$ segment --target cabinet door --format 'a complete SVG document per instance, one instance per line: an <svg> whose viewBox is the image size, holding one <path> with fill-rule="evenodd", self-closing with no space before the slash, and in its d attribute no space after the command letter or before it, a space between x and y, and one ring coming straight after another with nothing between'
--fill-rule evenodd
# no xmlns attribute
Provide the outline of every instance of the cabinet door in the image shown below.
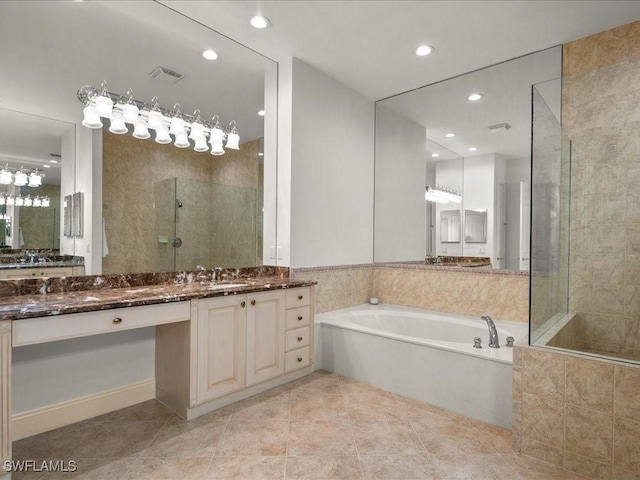
<svg viewBox="0 0 640 480"><path fill-rule="evenodd" d="M198 306L198 396L198 404L241 389L245 387L246 355L246 326L247 312L245 295L200 300Z"/></svg>
<svg viewBox="0 0 640 480"><path fill-rule="evenodd" d="M249 301L247 313L247 385L252 385L284 374L285 368L285 314L284 291L271 291L246 295Z"/></svg>

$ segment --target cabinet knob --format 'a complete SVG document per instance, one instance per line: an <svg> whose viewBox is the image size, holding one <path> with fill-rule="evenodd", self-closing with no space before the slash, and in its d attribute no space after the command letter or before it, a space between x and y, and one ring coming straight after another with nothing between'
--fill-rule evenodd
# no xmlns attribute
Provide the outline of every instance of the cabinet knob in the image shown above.
<svg viewBox="0 0 640 480"><path fill-rule="evenodd" d="M254 306L256 305L256 300L251 300L251 305Z"/></svg>
<svg viewBox="0 0 640 480"><path fill-rule="evenodd" d="M301 321L303 318L303 316L299 316L297 317L298 321Z"/></svg>
<svg viewBox="0 0 640 480"><path fill-rule="evenodd" d="M298 341L302 341L303 339L304 338L300 336L298 337L297 338Z"/></svg>
<svg viewBox="0 0 640 480"><path fill-rule="evenodd" d="M123 322L122 318L118 317L117 317L113 319L112 323L115 324L119 324Z"/></svg>
<svg viewBox="0 0 640 480"><path fill-rule="evenodd" d="M302 300L303 299L303 295L298 295L298 300Z"/></svg>
<svg viewBox="0 0 640 480"><path fill-rule="evenodd" d="M244 308L246 307L246 302L244 301L241 302L241 307Z"/></svg>
<svg viewBox="0 0 640 480"><path fill-rule="evenodd" d="M303 360L303 358L302 357L298 357L297 360L298 362L302 362Z"/></svg>

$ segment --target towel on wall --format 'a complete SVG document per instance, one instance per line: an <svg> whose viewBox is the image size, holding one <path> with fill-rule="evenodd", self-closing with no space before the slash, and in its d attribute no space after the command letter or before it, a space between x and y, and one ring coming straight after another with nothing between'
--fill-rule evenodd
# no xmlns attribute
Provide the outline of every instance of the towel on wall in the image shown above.
<svg viewBox="0 0 640 480"><path fill-rule="evenodd" d="M102 256L105 257L108 255L109 251L107 243L105 221L104 216L102 219Z"/></svg>

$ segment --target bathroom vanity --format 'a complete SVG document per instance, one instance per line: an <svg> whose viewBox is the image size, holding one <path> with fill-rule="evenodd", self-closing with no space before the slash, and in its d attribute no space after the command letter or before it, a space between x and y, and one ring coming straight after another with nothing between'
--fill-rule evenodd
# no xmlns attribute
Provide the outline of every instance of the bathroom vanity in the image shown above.
<svg viewBox="0 0 640 480"><path fill-rule="evenodd" d="M184 274L155 283L131 282L132 276L114 276L117 287L104 288L105 277L84 277L46 280L39 287L40 293L0 297L0 451L3 460L11 459L11 441L69 423L69 419L61 419L60 424L43 427L35 415L31 424L22 421L18 435L11 435L11 348L154 326L155 330L155 378L156 398L184 418L190 419L307 374L313 363L313 300L315 282L290 280L287 276L247 277L217 283L196 281L195 274ZM29 280L15 290L38 291L37 280ZM86 289L89 285L104 285L99 289Z"/></svg>

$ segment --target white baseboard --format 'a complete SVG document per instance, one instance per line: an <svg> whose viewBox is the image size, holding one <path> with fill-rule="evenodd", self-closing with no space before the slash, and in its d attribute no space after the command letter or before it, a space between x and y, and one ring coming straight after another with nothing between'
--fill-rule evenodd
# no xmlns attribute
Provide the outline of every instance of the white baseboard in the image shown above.
<svg viewBox="0 0 640 480"><path fill-rule="evenodd" d="M12 415L12 440L14 441L97 416L155 398L155 379L148 380L81 397L55 404Z"/></svg>

